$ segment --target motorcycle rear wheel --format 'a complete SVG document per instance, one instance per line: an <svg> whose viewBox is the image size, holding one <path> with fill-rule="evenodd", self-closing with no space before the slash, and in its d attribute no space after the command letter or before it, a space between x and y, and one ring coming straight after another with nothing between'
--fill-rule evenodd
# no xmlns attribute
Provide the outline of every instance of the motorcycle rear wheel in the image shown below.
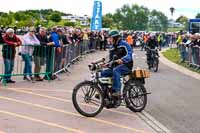
<svg viewBox="0 0 200 133"><path fill-rule="evenodd" d="M142 85L144 84L136 83L131 83L133 84L129 84L125 86L123 94L124 96L126 105L131 111L136 112L140 112L144 110L146 106L147 102L147 93L146 88Z"/></svg>

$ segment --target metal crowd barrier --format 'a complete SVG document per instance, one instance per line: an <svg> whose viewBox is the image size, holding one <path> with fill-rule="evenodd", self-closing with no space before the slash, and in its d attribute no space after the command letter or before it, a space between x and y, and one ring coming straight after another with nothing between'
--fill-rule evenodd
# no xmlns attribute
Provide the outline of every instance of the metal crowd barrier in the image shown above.
<svg viewBox="0 0 200 133"><path fill-rule="evenodd" d="M95 51L96 43L94 42L91 49L90 47L89 49L89 41L86 40L79 42L77 42L70 44L63 45L61 55L60 53L60 58L63 58L61 59L56 59L59 60L58 63L61 62L61 64L57 65L56 65L57 63L56 64L56 60L55 58L54 66L57 66L60 68L55 70L54 71L53 75L57 75L61 72L69 72L68 67L69 69L70 65L74 64L76 62L80 60L78 59L82 57L82 56ZM57 57L56 55L55 57Z"/></svg>
<svg viewBox="0 0 200 133"><path fill-rule="evenodd" d="M50 76L54 75L58 76L59 73L63 72L67 72L69 67L75 62L79 60L83 55L87 54L96 50L96 43L95 41L91 42L87 40L84 40L84 41L72 43L73 44L64 44L61 48L61 52L60 52L55 48L51 46L29 45L24 45L17 47L16 46L16 50L10 49L8 48L7 44L2 44L1 43L0 48L2 52L0 52L1 62L0 69L0 73L1 81L2 79L5 86L6 84L5 80L10 78L12 76L35 76L42 75L48 79L49 80L50 80Z"/></svg>
<svg viewBox="0 0 200 133"><path fill-rule="evenodd" d="M8 80L13 76L23 76L32 77L42 75L46 76L49 80L50 79L49 75L51 75L52 71L53 58L54 54L54 48L52 47L45 47L37 45L24 45L17 47L8 46L7 44L2 44L0 45L1 53L0 51L1 55L0 75L2 82L3 80L4 85L6 84L6 80Z"/></svg>
<svg viewBox="0 0 200 133"><path fill-rule="evenodd" d="M187 46L189 47L183 46L181 51L185 53L186 62L190 65L190 66L195 67L198 69L200 69L200 46Z"/></svg>

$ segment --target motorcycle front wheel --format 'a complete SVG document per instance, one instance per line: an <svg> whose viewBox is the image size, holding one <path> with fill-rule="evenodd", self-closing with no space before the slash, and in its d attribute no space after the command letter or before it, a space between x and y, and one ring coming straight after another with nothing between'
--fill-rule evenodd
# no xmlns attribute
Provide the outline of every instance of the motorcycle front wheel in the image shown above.
<svg viewBox="0 0 200 133"><path fill-rule="evenodd" d="M82 115L88 117L94 117L99 114L102 110L104 106L104 103L103 94L100 88L92 82L90 81L86 81L79 83L74 89L72 94L72 98L73 104L76 110ZM98 95L98 98L94 97L97 95Z"/></svg>
<svg viewBox="0 0 200 133"><path fill-rule="evenodd" d="M158 71L158 66L159 62L157 58L155 60L154 58L153 65L153 71L156 72Z"/></svg>

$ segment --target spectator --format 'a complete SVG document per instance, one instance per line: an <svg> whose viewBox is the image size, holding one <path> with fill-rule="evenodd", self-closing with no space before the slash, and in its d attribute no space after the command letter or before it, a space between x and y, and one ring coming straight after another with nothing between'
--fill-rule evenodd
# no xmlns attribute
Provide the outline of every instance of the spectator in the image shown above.
<svg viewBox="0 0 200 133"><path fill-rule="evenodd" d="M196 64L194 65L200 64L198 63L199 61L199 57L198 59L199 55L199 51L198 46L199 42L198 44L199 37L198 33L194 33L196 34L192 36L192 42L193 42L191 47L192 49L192 64Z"/></svg>
<svg viewBox="0 0 200 133"><path fill-rule="evenodd" d="M134 33L132 35L133 45L132 43L132 48L135 47L136 47L137 35L138 34Z"/></svg>
<svg viewBox="0 0 200 133"><path fill-rule="evenodd" d="M170 34L167 34L166 37L166 41L167 47L169 47L170 41Z"/></svg>
<svg viewBox="0 0 200 133"><path fill-rule="evenodd" d="M162 35L162 41L163 39L162 43L162 47L166 47L167 45L167 41L166 34L164 33L160 34Z"/></svg>
<svg viewBox="0 0 200 133"><path fill-rule="evenodd" d="M131 34L129 33L126 39L127 43L132 47L133 47L133 38Z"/></svg>
<svg viewBox="0 0 200 133"><path fill-rule="evenodd" d="M127 32L123 32L122 38L124 39L122 40L126 40L128 36Z"/></svg>
<svg viewBox="0 0 200 133"><path fill-rule="evenodd" d="M92 31L89 36L90 43L89 46L89 50L90 50L94 47L95 35L93 31Z"/></svg>
<svg viewBox="0 0 200 133"><path fill-rule="evenodd" d="M60 58L62 58L58 60L61 60L61 65L60 65L63 69L65 67L67 54L68 54L67 51L68 53L67 48L68 41L66 36L63 32L62 29L58 29L57 32L60 38L61 44L61 53Z"/></svg>
<svg viewBox="0 0 200 133"><path fill-rule="evenodd" d="M176 40L178 37L176 33L172 33L172 44L175 44L176 42Z"/></svg>
<svg viewBox="0 0 200 133"><path fill-rule="evenodd" d="M80 32L79 37L80 38L80 42L78 44L79 48L78 46L79 50L79 55L82 55L84 51L82 50L84 50L83 43L84 32L82 32L84 31Z"/></svg>
<svg viewBox="0 0 200 133"><path fill-rule="evenodd" d="M178 37L176 41L177 46L181 45L182 41L182 35L181 31L178 35Z"/></svg>
<svg viewBox="0 0 200 133"><path fill-rule="evenodd" d="M72 44L73 40L72 33L69 31L67 31L66 37L69 44Z"/></svg>
<svg viewBox="0 0 200 133"><path fill-rule="evenodd" d="M100 43L101 39L100 41L101 37L100 32L96 32L95 35L96 40L95 43L96 45L96 49L97 51L100 45Z"/></svg>
<svg viewBox="0 0 200 133"><path fill-rule="evenodd" d="M161 33L160 32L157 36L157 40L159 49L161 52L163 38L162 37Z"/></svg>
<svg viewBox="0 0 200 133"><path fill-rule="evenodd" d="M46 56L46 71L47 75L45 75L44 79L48 80L49 78L53 80L52 76L53 66L52 68L53 64L53 50L54 42L49 42L46 32L46 29L43 27L41 27L39 31L39 34L35 36L37 37L37 38L40 42L40 46L35 47L34 52L34 56L35 70L34 68L35 73L40 73L41 67L43 64L44 66L44 59ZM43 79L38 75L40 74L36 74L35 76L35 80L38 81L42 81Z"/></svg>
<svg viewBox="0 0 200 133"><path fill-rule="evenodd" d="M0 29L0 43L4 43L2 33L2 29Z"/></svg>
<svg viewBox="0 0 200 133"><path fill-rule="evenodd" d="M39 33L41 26L42 25L38 25L36 29L36 32Z"/></svg>
<svg viewBox="0 0 200 133"><path fill-rule="evenodd" d="M178 49L179 47L181 58L181 62L180 60L181 63L185 62L186 58L186 48L185 44L187 41L186 35L182 35L181 37L182 41L179 45Z"/></svg>
<svg viewBox="0 0 200 133"><path fill-rule="evenodd" d="M87 49L89 37L86 31L85 31L83 35L83 51L85 52Z"/></svg>
<svg viewBox="0 0 200 133"><path fill-rule="evenodd" d="M16 47L20 46L22 43L20 39L14 34L14 30L10 28L8 29L7 29L6 33L3 38L3 39L5 43L5 45L4 45L2 50L4 63L4 65L5 71L4 76L5 74L4 79L6 83L15 83L15 81L11 80L11 75L13 71L14 66L14 62L16 51Z"/></svg>
<svg viewBox="0 0 200 133"><path fill-rule="evenodd" d="M81 51L79 50L81 49L80 44L82 44L83 40L83 34L80 29L76 29L75 36L74 35L75 41L75 45L76 49L75 47L76 52L75 50L76 56L79 56Z"/></svg>
<svg viewBox="0 0 200 133"><path fill-rule="evenodd" d="M57 33L59 36L62 46L65 45L69 43L67 37L64 33L62 29L58 29L57 32Z"/></svg>
<svg viewBox="0 0 200 133"><path fill-rule="evenodd" d="M144 48L146 48L147 43L149 39L149 35L146 33L145 33L143 38L144 42L144 45L142 45L142 50L141 48L142 52Z"/></svg>
<svg viewBox="0 0 200 133"><path fill-rule="evenodd" d="M54 72L56 72L60 69L61 59L61 41L59 36L57 32L57 28L55 27L51 29L53 30L52 31L50 35L50 39L49 37L50 42L54 42L55 43L54 48L55 46L55 55L54 68ZM52 77L56 78L56 76L54 76Z"/></svg>
<svg viewBox="0 0 200 133"><path fill-rule="evenodd" d="M107 45L108 33L109 32L104 32L104 43L105 49L103 50L106 50Z"/></svg>
<svg viewBox="0 0 200 133"><path fill-rule="evenodd" d="M68 61L69 64L73 58L73 53L74 55L73 51L74 47L73 41L73 37L72 30L71 29L67 31L67 36L66 34L67 38L67 39L69 43L68 56L69 63Z"/></svg>
<svg viewBox="0 0 200 133"><path fill-rule="evenodd" d="M105 36L103 30L100 34L100 50L104 49L105 51L106 49Z"/></svg>
<svg viewBox="0 0 200 133"><path fill-rule="evenodd" d="M73 39L75 43L76 41L76 43L80 41L80 35L79 37L80 33L80 30L78 29L76 29L73 34Z"/></svg>
<svg viewBox="0 0 200 133"><path fill-rule="evenodd" d="M30 31L23 37L24 46L22 48L22 52L21 50L22 57L25 63L24 70L24 76L23 80L28 80L28 81L32 80L33 82L34 78L32 76L32 57L34 49L33 45L34 46L35 45L39 45L40 43L36 36L35 35L36 30L32 27L28 30ZM30 79L28 77L29 75Z"/></svg>

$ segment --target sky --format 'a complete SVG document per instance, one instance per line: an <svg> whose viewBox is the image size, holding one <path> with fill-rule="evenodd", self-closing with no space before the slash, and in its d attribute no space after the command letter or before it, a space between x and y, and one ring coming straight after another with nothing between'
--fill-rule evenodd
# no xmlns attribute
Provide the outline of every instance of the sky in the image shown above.
<svg viewBox="0 0 200 133"><path fill-rule="evenodd" d="M76 15L86 15L90 16L92 15L93 5L94 0L0 0L0 11L7 12L12 11L16 12L15 11L31 9L52 9L61 11L66 13L70 13ZM142 5L148 7L150 10L155 9L161 11L170 18L172 18L169 9L170 7L174 7L176 10L174 14L174 19L175 19L181 15L184 15L190 18L194 18L197 13L200 12L200 0L101 0L103 4L103 14L110 13L114 13L116 9L122 7L122 5L127 4L131 4L129 5L135 4Z"/></svg>

